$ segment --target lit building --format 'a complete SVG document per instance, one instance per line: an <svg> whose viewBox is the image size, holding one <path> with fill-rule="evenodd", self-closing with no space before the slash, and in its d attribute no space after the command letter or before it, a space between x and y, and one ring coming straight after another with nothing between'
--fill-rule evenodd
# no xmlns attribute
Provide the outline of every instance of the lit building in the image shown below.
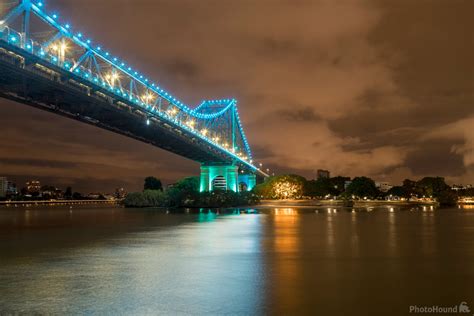
<svg viewBox="0 0 474 316"><path fill-rule="evenodd" d="M6 177L0 177L0 198L5 198L7 194L8 182Z"/></svg>
<svg viewBox="0 0 474 316"><path fill-rule="evenodd" d="M40 181L34 180L30 181L29 180L26 184L27 192L31 194L34 193L40 193L41 189Z"/></svg>
<svg viewBox="0 0 474 316"><path fill-rule="evenodd" d="M128 194L127 193L124 188L117 188L115 191L115 198L119 199L126 198L124 197Z"/></svg>
<svg viewBox="0 0 474 316"><path fill-rule="evenodd" d="M472 185L468 184L470 185L456 185L456 184L451 186L451 189L455 191L464 190L471 189L472 187Z"/></svg>
<svg viewBox="0 0 474 316"><path fill-rule="evenodd" d="M317 172L317 179L325 178L328 179L330 178L330 174L329 170L318 169Z"/></svg>
<svg viewBox="0 0 474 316"><path fill-rule="evenodd" d="M18 191L15 183L11 182L12 181L7 181L7 188L6 195L9 196L16 196L18 193Z"/></svg>
<svg viewBox="0 0 474 316"><path fill-rule="evenodd" d="M377 182L375 183L377 188L382 192L386 192L390 190L393 186L390 184L386 182Z"/></svg>

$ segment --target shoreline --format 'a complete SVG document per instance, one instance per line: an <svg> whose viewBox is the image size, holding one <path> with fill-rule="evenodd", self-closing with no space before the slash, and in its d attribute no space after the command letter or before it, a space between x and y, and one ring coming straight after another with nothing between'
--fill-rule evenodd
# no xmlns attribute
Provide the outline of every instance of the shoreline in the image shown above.
<svg viewBox="0 0 474 316"><path fill-rule="evenodd" d="M42 200L36 201L0 201L0 209L12 208L23 207L33 207L56 206L113 206L120 205L120 201L114 200Z"/></svg>
<svg viewBox="0 0 474 316"><path fill-rule="evenodd" d="M260 204L252 206L256 208L269 207L292 207L299 208L322 207L329 207L333 206L346 207L357 207L374 206L387 205L410 206L423 206L421 205L439 206L439 202L423 201L385 201L381 200L359 201L350 201L354 204L349 206L346 201L340 200L262 200Z"/></svg>

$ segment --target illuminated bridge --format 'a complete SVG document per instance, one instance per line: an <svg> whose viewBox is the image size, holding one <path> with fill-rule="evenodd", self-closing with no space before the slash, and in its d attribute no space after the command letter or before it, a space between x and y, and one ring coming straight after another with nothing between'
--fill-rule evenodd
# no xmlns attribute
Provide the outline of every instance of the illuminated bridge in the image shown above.
<svg viewBox="0 0 474 316"><path fill-rule="evenodd" d="M48 13L41 1L23 0L0 0L0 96L122 134L156 146L201 163L201 191L208 191L218 188L236 191L249 190L255 185L257 176L267 176L254 165L250 148L240 121L235 99L208 100L193 108L188 106L147 78L136 69L74 29L72 25L62 22L57 13Z"/></svg>

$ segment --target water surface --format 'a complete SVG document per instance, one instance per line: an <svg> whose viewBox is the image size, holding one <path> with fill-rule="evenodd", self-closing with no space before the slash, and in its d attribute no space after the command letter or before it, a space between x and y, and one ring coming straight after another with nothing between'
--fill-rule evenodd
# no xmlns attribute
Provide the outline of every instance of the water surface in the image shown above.
<svg viewBox="0 0 474 316"><path fill-rule="evenodd" d="M230 314L237 315L260 314L381 315L408 315L409 305L450 306L466 301L474 314L474 209L400 208L392 205L365 209L320 208L308 209L265 209L257 211L232 210L228 212L190 211L171 212L164 210L109 208L40 208L0 210L0 313L81 314L116 314L139 315L174 314Z"/></svg>

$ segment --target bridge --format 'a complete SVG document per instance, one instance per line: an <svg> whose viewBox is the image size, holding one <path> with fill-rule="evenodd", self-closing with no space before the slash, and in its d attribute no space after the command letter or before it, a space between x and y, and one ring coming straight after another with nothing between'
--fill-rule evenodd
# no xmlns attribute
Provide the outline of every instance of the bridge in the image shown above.
<svg viewBox="0 0 474 316"><path fill-rule="evenodd" d="M0 0L0 97L18 102L118 133L156 146L201 163L200 191L219 189L236 191L251 190L256 183L256 177L269 176L254 165L251 151L240 120L236 99L203 100L198 106L191 107L182 102L127 63L73 28L70 24L62 22L57 13L48 13L43 2L28 0Z"/></svg>

